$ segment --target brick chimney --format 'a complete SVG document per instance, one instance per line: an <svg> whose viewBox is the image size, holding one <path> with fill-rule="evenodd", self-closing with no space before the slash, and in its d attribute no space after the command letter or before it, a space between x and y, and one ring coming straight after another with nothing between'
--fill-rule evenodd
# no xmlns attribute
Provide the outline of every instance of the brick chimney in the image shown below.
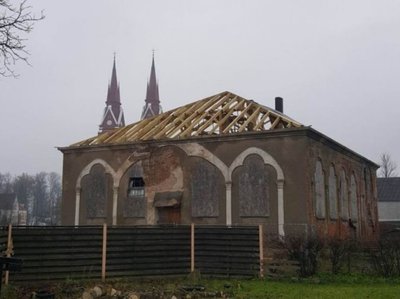
<svg viewBox="0 0 400 299"><path fill-rule="evenodd" d="M283 113L283 98L279 97L276 97L275 100L275 110L281 113Z"/></svg>

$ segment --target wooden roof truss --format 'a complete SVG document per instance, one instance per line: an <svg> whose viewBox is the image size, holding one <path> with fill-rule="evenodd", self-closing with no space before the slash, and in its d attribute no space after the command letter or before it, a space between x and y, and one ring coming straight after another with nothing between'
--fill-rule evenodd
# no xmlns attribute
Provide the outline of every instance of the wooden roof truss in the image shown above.
<svg viewBox="0 0 400 299"><path fill-rule="evenodd" d="M262 131L303 126L302 125L283 114L272 109L261 105L251 100L247 100L229 92L224 92L214 96L198 101L135 123L111 132L108 132L72 145L75 146L81 146L85 145L125 143L141 140L163 139L170 138L185 138L194 136L213 135L221 135L255 131Z"/></svg>

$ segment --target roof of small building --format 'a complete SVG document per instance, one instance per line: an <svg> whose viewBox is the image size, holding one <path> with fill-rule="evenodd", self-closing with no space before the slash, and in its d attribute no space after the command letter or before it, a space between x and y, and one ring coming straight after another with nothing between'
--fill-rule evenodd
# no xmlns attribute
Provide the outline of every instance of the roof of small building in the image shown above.
<svg viewBox="0 0 400 299"><path fill-rule="evenodd" d="M14 193L0 193L0 210L12 210L16 199L16 194Z"/></svg>
<svg viewBox="0 0 400 299"><path fill-rule="evenodd" d="M400 203L400 177L391 177L387 178L377 178L378 201L383 202L394 202L399 201Z"/></svg>
<svg viewBox="0 0 400 299"><path fill-rule="evenodd" d="M277 129L302 127L303 125L280 112L229 92L225 91L216 95L212 96L140 121L96 136L71 145L72 147L76 147L109 144L118 144L149 140L176 139L207 135L211 136L216 135L224 135L245 132L258 132Z"/></svg>

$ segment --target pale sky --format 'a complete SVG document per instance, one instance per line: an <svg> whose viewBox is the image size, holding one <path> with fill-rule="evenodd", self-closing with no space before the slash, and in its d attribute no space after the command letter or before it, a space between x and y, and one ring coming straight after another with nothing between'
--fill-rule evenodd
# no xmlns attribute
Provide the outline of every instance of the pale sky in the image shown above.
<svg viewBox="0 0 400 299"><path fill-rule="evenodd" d="M117 72L126 124L139 120L145 97L146 85L150 71L152 49L155 49L156 72L159 83L161 103L165 111L227 90L270 107L274 107L274 97L284 97L284 111L288 116L325 134L369 159L378 162L381 152L389 152L400 167L400 0L383 0L325 1L316 0L270 1L260 0L220 1L170 1L29 0L37 14L43 9L47 18L36 25L27 42L32 67L19 63L15 69L21 76L17 79L0 77L1 129L0 173L9 172L15 175L24 172L32 174L41 171L62 171L62 154L55 147L66 146L97 134L107 94L107 86L111 76L113 53L117 53Z"/></svg>

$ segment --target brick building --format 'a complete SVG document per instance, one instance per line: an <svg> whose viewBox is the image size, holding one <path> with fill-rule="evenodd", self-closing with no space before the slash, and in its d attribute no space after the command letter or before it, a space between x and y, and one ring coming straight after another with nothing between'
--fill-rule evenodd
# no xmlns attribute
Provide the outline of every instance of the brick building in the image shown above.
<svg viewBox="0 0 400 299"><path fill-rule="evenodd" d="M107 223L111 225L145 225L171 223L224 224L264 224L266 233L281 236L297 232L306 233L315 232L322 236L357 237L364 240L377 239L378 225L376 189L376 164L308 126L304 126L283 113L283 103L281 98L276 98L275 110L229 92L223 92L216 95L102 134L60 149L64 153L63 182L62 225L89 225Z"/></svg>

